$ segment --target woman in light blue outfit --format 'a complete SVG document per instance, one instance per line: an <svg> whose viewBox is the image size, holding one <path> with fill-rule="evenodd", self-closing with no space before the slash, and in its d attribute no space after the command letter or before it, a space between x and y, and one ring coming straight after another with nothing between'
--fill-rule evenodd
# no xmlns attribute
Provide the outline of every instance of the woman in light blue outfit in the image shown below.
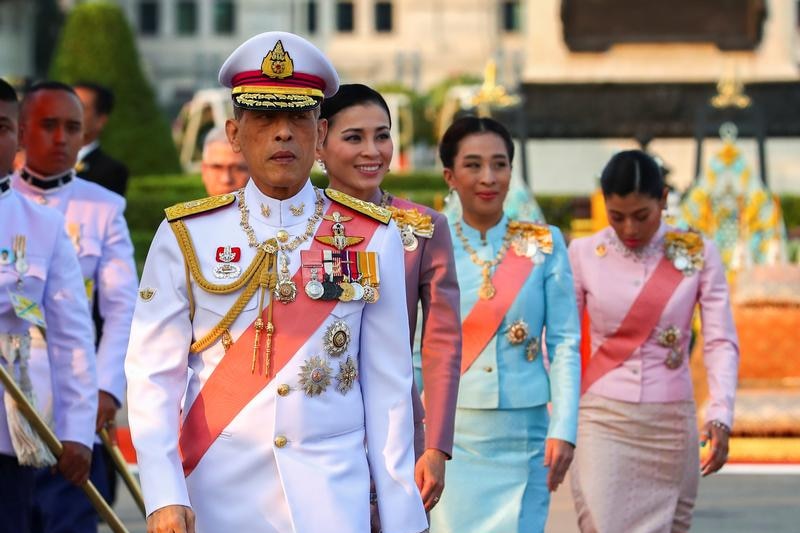
<svg viewBox="0 0 800 533"><path fill-rule="evenodd" d="M444 134L440 149L446 182L459 195L463 216L451 226L461 298L464 344L453 457L446 474L446 489L431 513L431 533L486 533L543 532L551 493L562 482L571 461L576 434L580 374L579 325L571 272L563 237L557 228L538 223L511 221L502 209L510 181L513 146L506 128L490 118L461 117ZM552 402L552 416L548 411L548 402Z"/></svg>

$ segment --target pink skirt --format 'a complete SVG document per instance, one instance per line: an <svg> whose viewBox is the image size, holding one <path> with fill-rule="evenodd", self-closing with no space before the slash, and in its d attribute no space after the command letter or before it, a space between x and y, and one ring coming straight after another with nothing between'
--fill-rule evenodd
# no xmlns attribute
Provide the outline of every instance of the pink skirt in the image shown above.
<svg viewBox="0 0 800 533"><path fill-rule="evenodd" d="M689 531L699 480L699 446L694 402L648 403L623 402L586 393L580 403L577 447L571 471L572 492L581 533L673 533Z"/></svg>

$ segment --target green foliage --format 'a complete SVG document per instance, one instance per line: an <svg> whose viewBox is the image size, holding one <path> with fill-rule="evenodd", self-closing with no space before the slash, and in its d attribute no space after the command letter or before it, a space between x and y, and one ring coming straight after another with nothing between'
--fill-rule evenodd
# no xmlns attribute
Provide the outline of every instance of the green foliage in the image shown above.
<svg viewBox="0 0 800 533"><path fill-rule="evenodd" d="M428 100L425 96L418 93L409 88L397 83L378 85L375 89L385 95L391 93L398 93L406 95L409 99L410 103L411 118L413 123L413 135L410 141L415 144L418 143L424 143L428 144L435 143L435 139L431 121L426 117ZM407 125L402 123L404 116L399 117L392 117L393 121L400 120L400 132L406 131ZM401 139L401 149L407 148L408 139Z"/></svg>
<svg viewBox="0 0 800 533"><path fill-rule="evenodd" d="M158 175L138 177L131 180L128 193L128 206L126 215L136 250L137 264L141 267L153 236L164 215L163 209L176 203L204 197L206 194L199 175ZM416 173L387 175L383 183L384 187L394 194L431 207L448 192L439 172L416 172ZM537 195L536 199L549 223L569 233L575 206L583 197L567 195ZM783 195L781 199L785 220L790 233L800 231L800 195ZM328 187L327 178L322 174L314 174L311 181L318 187ZM793 254L797 254L795 241Z"/></svg>
<svg viewBox="0 0 800 533"><path fill-rule="evenodd" d="M102 137L104 149L127 164L132 175L179 172L180 166L168 123L157 106L154 93L143 73L132 32L120 8L105 2L79 4L70 11L50 68L50 78L69 83L84 81L95 82L110 87L115 95L115 107Z"/></svg>
<svg viewBox="0 0 800 533"><path fill-rule="evenodd" d="M794 230L796 232L800 231L800 195L782 195L780 198L781 208L786 226L790 233Z"/></svg>

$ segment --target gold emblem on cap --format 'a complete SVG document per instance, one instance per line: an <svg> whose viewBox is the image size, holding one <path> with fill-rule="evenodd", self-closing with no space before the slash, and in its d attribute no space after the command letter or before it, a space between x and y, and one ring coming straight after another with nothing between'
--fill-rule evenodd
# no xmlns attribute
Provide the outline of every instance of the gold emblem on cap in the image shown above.
<svg viewBox="0 0 800 533"><path fill-rule="evenodd" d="M284 50L282 43L279 39L274 47L264 58L261 66L263 74L268 77L278 79L286 78L292 76L293 72L293 62L288 52Z"/></svg>

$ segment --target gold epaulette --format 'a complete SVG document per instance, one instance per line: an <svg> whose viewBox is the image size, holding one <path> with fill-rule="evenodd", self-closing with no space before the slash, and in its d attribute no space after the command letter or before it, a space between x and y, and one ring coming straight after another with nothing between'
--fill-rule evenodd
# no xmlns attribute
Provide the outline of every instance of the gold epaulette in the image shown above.
<svg viewBox="0 0 800 533"><path fill-rule="evenodd" d="M179 203L165 209L166 218L170 222L189 216L213 210L231 204L235 199L235 194L224 194L196 200Z"/></svg>
<svg viewBox="0 0 800 533"><path fill-rule="evenodd" d="M691 229L687 230L679 230L671 230L665 233L665 247L675 246L679 247L689 254L694 254L701 253L704 249L704 242L701 234L695 230Z"/></svg>
<svg viewBox="0 0 800 533"><path fill-rule="evenodd" d="M413 208L405 209L393 206L388 206L387 209L392 213L392 217L399 227L408 227L417 236L425 238L429 238L433 237L434 231L434 226L430 215L421 213L418 209Z"/></svg>
<svg viewBox="0 0 800 533"><path fill-rule="evenodd" d="M325 191L326 196L333 201L343 205L349 208L372 218L384 224L388 224L392 217L392 213L387 209L366 201L355 198L340 191L328 187Z"/></svg>
<svg viewBox="0 0 800 533"><path fill-rule="evenodd" d="M553 237L550 227L546 224L523 221L512 221L508 222L508 231L519 241L525 241L534 243L537 249L546 254L552 253L553 249Z"/></svg>

